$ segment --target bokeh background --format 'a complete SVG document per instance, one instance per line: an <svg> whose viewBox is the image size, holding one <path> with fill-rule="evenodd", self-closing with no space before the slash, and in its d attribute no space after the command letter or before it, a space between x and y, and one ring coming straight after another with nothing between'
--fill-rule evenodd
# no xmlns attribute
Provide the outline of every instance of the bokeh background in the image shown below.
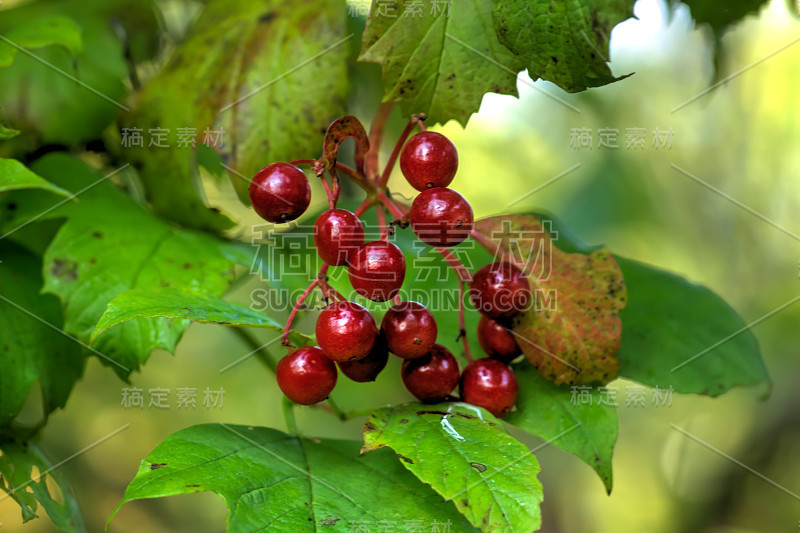
<svg viewBox="0 0 800 533"><path fill-rule="evenodd" d="M520 75L520 99L490 94L465 128L451 122L438 129L452 138L461 156L456 186L470 201L477 216L545 209L554 213L587 243L604 243L613 252L661 266L706 285L725 298L751 324L800 294L800 43L800 22L788 12L784 0L777 0L723 34L719 59L715 62L715 40L708 28L695 26L685 5L673 8L657 0L639 0L634 17L613 29L610 62L615 74L636 73L622 82L574 95ZM774 384L771 389L737 389L716 399L674 394L670 406L629 407L620 393L620 432L614 460L614 491L609 497L594 472L578 459L550 445L538 451L544 494L544 532L683 532L734 533L800 531L800 500L725 457L724 453L795 494L800 493L800 358L800 304L789 306L753 326ZM127 386L92 357L65 410L53 413L40 444L58 462L126 423L127 428L59 469L71 480L91 531L101 531L142 459L167 435L193 424L213 422L284 427L278 387L254 356L220 374L220 369L248 353L251 348L223 326L192 325L173 356L157 352ZM223 501L211 493L129 503L115 516L111 531L223 531L226 511ZM336 395L345 409L355 409L411 399L400 384L395 360L375 384L356 386L343 380ZM359 439L363 417L341 424L319 409L298 409L300 429L309 435ZM123 407L123 387L149 388L170 389L170 409ZM8 498L0 502L2 530L36 533L53 530L46 518L22 525L16 504ZM164 23L179 32L199 8L183 2L163 2ZM177 409L175 394L181 386L198 389L197 409ZM351 107L367 123L375 108L374 94L366 90ZM261 282L255 276L240 283L231 298L244 302ZM202 406L204 389L225 390L221 407ZM617 131L618 148L598 147L601 127ZM629 129L644 130L644 148L626 147ZM576 147L572 141L576 130L590 130L592 147ZM672 424L691 432L721 452L716 452L682 435ZM231 194L208 187L209 199L223 205ZM672 132L667 146L653 144L655 131ZM514 435L533 448L542 441L517 431ZM728 76L728 80L686 106L675 109ZM237 235L246 240L249 223L240 206L242 225ZM410 195L397 177L394 190ZM34 420L37 412L33 400L27 414ZM299 326L311 331L308 319ZM622 392L629 384L616 382Z"/></svg>

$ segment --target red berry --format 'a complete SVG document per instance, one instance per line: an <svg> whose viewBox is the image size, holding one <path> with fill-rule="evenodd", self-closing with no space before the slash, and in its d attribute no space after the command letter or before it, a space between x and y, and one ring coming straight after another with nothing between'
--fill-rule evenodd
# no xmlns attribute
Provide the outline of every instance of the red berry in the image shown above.
<svg viewBox="0 0 800 533"><path fill-rule="evenodd" d="M481 316L477 329L477 336L479 343L485 352L491 357L506 363L511 361L522 353L521 349L517 343L513 333L503 324L486 316Z"/></svg>
<svg viewBox="0 0 800 533"><path fill-rule="evenodd" d="M357 303L348 301L339 301L333 303L321 311L316 323L316 333L317 341L327 357L336 362L360 359L367 356L373 347L378 331L373 318L367 309Z"/></svg>
<svg viewBox="0 0 800 533"><path fill-rule="evenodd" d="M475 274L471 283L470 298L474 307L483 314L494 319L512 318L528 308L531 300L531 293L529 284L526 276L519 268L511 263L503 261L497 261L479 269Z"/></svg>
<svg viewBox="0 0 800 533"><path fill-rule="evenodd" d="M401 373L403 382L408 391L421 401L428 403L434 403L445 400L458 384L459 380L459 370L457 361L449 350L440 344L435 344L430 352L423 357L415 359L408 359L403 362Z"/></svg>
<svg viewBox="0 0 800 533"><path fill-rule="evenodd" d="M398 247L392 243L384 241L372 241L361 246L350 258L349 275L350 282L354 289L360 296L379 302L390 300L397 294L404 280L406 267L404 256Z"/></svg>
<svg viewBox="0 0 800 533"><path fill-rule="evenodd" d="M442 187L438 187L423 191L413 201L409 216L409 221L414 232L420 240L432 246L447 247L456 245L464 241L469 235L472 229L474 220L472 208L465 198L455 190Z"/></svg>
<svg viewBox="0 0 800 533"><path fill-rule="evenodd" d="M373 348L367 356L361 359L350 361L346 361L337 363L340 369L347 377L356 382L369 382L374 381L387 363L389 354L385 338L381 333L376 338Z"/></svg>
<svg viewBox="0 0 800 533"><path fill-rule="evenodd" d="M456 148L450 140L440 133L426 131L414 135L406 144L400 156L400 168L409 183L419 191L434 187L445 187L451 183L456 173L458 166L458 156Z"/></svg>
<svg viewBox="0 0 800 533"><path fill-rule="evenodd" d="M326 357L322 349L318 347L303 347L282 358L279 362L276 369L277 383L284 394L293 402L303 405L311 405L326 399L335 386L337 379L337 369L333 362Z"/></svg>
<svg viewBox="0 0 800 533"><path fill-rule="evenodd" d="M350 256L364 243L364 230L360 220L350 211L343 209L331 209L322 213L317 219L314 226L314 242L319 256L327 263L333 266L345 265L349 260Z"/></svg>
<svg viewBox="0 0 800 533"><path fill-rule="evenodd" d="M436 322L433 316L427 308L418 302L406 301L389 308L383 318L381 328L387 339L389 351L402 358L409 359L421 357L427 354L435 343L438 331Z"/></svg>
<svg viewBox="0 0 800 533"><path fill-rule="evenodd" d="M304 213L310 203L311 191L308 180L302 170L288 163L278 162L269 165L260 170L252 180L249 190L250 200L256 212L267 221L275 223L281 223L294 220Z"/></svg>
<svg viewBox="0 0 800 533"><path fill-rule="evenodd" d="M460 382L460 394L462 401L484 408L500 419L510 412L516 402L518 391L518 383L512 369L503 362L489 358L483 358L472 361L464 370Z"/></svg>

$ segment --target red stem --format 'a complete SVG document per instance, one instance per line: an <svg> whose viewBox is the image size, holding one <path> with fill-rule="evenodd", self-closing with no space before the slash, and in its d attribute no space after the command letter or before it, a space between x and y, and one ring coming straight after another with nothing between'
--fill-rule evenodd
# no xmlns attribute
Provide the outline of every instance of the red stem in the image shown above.
<svg viewBox="0 0 800 533"><path fill-rule="evenodd" d="M303 164L311 165L313 166L318 161L311 159L297 159L292 161L289 163L296 166L299 165L305 165Z"/></svg>
<svg viewBox="0 0 800 533"><path fill-rule="evenodd" d="M450 250L446 248L437 247L436 249L458 276L460 282L469 283L473 280L470 272Z"/></svg>
<svg viewBox="0 0 800 533"><path fill-rule="evenodd" d="M503 248L497 243L489 237L473 229L470 233L470 237L486 248L495 257L505 257L510 262L519 268L524 272L528 271L529 266L519 261L507 250Z"/></svg>
<svg viewBox="0 0 800 533"><path fill-rule="evenodd" d="M300 308L306 299L318 284L320 279L315 279L305 290L298 299L293 308L289 316L282 335L281 340L282 345L287 346L291 346L289 342L289 336L292 324Z"/></svg>
<svg viewBox="0 0 800 533"><path fill-rule="evenodd" d="M388 209L390 213L398 219L402 219L406 217L408 209L404 210L384 193L380 191L376 192L376 197L381 204Z"/></svg>
<svg viewBox="0 0 800 533"><path fill-rule="evenodd" d="M464 351L465 356L470 363L473 362L473 358L466 333L465 322L464 285L466 284L459 278L459 308L458 312L459 316L458 320L459 336L463 343Z"/></svg>
<svg viewBox="0 0 800 533"><path fill-rule="evenodd" d="M388 227L386 223L386 216L382 204L375 205L377 220L380 232L380 239L384 241L388 241Z"/></svg>
<svg viewBox="0 0 800 533"><path fill-rule="evenodd" d="M374 198L368 196L356 210L354 213L358 218L364 213L372 206L374 202Z"/></svg>
<svg viewBox="0 0 800 533"><path fill-rule="evenodd" d="M337 162L335 167L337 171L345 175L354 181L358 185L363 189L368 192L372 190L370 185L367 182L365 177L361 175L354 169L346 165Z"/></svg>
<svg viewBox="0 0 800 533"><path fill-rule="evenodd" d="M373 122L370 129L369 139L370 143L370 149L366 156L365 171L369 182L376 184L380 178L378 157L380 152L384 130L392 109L392 104L385 102L380 104Z"/></svg>
<svg viewBox="0 0 800 533"><path fill-rule="evenodd" d="M401 133L388 160L378 183L378 187L384 187L388 181L401 150L414 127L419 124L423 132L425 127L421 121L425 119L426 115L423 114L419 115L413 115Z"/></svg>

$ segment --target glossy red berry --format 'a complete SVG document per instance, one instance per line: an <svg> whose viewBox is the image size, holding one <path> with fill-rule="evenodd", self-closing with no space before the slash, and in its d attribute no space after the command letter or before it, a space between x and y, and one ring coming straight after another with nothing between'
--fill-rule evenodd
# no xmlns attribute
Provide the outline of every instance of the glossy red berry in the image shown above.
<svg viewBox="0 0 800 533"><path fill-rule="evenodd" d="M348 301L339 301L333 303L321 311L316 323L316 333L317 341L327 357L336 362L360 359L367 356L372 349L378 332L374 319L366 308L354 302Z"/></svg>
<svg viewBox="0 0 800 533"><path fill-rule="evenodd" d="M343 209L331 209L322 213L315 222L313 236L318 255L327 263L334 266L339 266L347 264L350 257L365 241L363 227L358 217L350 211Z"/></svg>
<svg viewBox="0 0 800 533"><path fill-rule="evenodd" d="M469 235L472 229L474 218L472 208L465 198L455 190L441 187L424 190L413 201L409 216L409 221L414 232L420 240L432 246L447 247L456 245L464 241Z"/></svg>
<svg viewBox="0 0 800 533"><path fill-rule="evenodd" d="M404 359L412 359L424 356L429 352L435 343L438 331L436 322L433 316L427 308L419 303L411 301L405 301L389 308L383 318L381 325L381 329L387 340L389 351Z"/></svg>
<svg viewBox="0 0 800 533"><path fill-rule="evenodd" d="M276 372L277 383L284 394L293 402L303 405L311 405L326 399L337 383L337 370L335 364L326 357L322 349L318 347L303 347L282 358L277 365Z"/></svg>
<svg viewBox="0 0 800 533"><path fill-rule="evenodd" d="M418 359L408 359L403 362L401 373L403 382L408 391L421 401L428 403L434 403L445 400L458 384L459 380L459 370L457 361L449 350L440 344L435 344L429 353Z"/></svg>
<svg viewBox="0 0 800 533"><path fill-rule="evenodd" d="M376 378L384 368L388 360L389 353L385 337L381 334L379 334L371 351L366 357L357 360L349 361L345 361L337 363L340 369L347 377L356 382L368 382L375 381Z"/></svg>
<svg viewBox="0 0 800 533"><path fill-rule="evenodd" d="M484 408L499 418L504 416L510 412L516 402L518 391L518 383L513 371L509 366L502 362L491 358L476 359L464 369L460 383L460 394L462 401Z"/></svg>
<svg viewBox="0 0 800 533"><path fill-rule="evenodd" d="M511 263L503 261L497 261L479 269L474 275L470 291L470 299L474 307L483 314L493 319L510 319L528 308L531 300L531 292L527 277L519 268Z"/></svg>
<svg viewBox="0 0 800 533"><path fill-rule="evenodd" d="M261 217L270 222L281 223L294 220L304 213L310 203L311 193L309 182L302 170L288 163L278 162L269 165L260 170L252 180L249 190L250 199L254 209Z"/></svg>
<svg viewBox="0 0 800 533"><path fill-rule="evenodd" d="M348 271L350 282L357 294L368 299L379 302L390 300L397 294L403 283L406 268L404 256L398 247L392 243L384 241L372 241L361 246L351 257Z"/></svg>
<svg viewBox="0 0 800 533"><path fill-rule="evenodd" d="M440 133L426 131L414 135L406 144L400 156L400 168L409 183L419 191L434 187L445 187L451 183L456 173L458 166L458 156L456 148L450 140Z"/></svg>
<svg viewBox="0 0 800 533"><path fill-rule="evenodd" d="M481 316L477 329L477 336L479 343L485 352L492 358L508 363L522 353L513 333L503 324L486 316Z"/></svg>

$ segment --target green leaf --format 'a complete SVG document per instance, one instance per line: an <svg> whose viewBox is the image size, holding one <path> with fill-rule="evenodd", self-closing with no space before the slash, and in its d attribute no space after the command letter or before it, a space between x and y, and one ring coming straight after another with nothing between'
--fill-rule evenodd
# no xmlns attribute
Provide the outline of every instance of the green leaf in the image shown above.
<svg viewBox="0 0 800 533"><path fill-rule="evenodd" d="M258 311L239 305L227 302L217 297L195 291L171 288L148 288L131 290L121 294L110 302L104 314L100 319L90 337L92 343L101 335L113 327L134 319L159 317L174 319L186 319L197 322L240 327L258 327L283 332L284 326ZM292 332L291 337L296 346L311 345L315 344L314 339L298 332Z"/></svg>
<svg viewBox="0 0 800 533"><path fill-rule="evenodd" d="M613 27L633 15L634 0L616 0L603 2L598 0L493 0L493 22L500 42L513 51L526 66L531 79L540 78L554 83L568 92L576 92L614 82L627 76L615 77L608 66L610 37Z"/></svg>
<svg viewBox="0 0 800 533"><path fill-rule="evenodd" d="M691 282L684 278L629 259L618 257L617 260L625 276L630 300L628 307L621 314L623 325L622 342L618 353L621 363L620 375L650 386L666 389L672 387L675 392L717 396L736 386L748 386L770 381L756 339L736 312L720 297L705 287Z"/></svg>
<svg viewBox="0 0 800 533"><path fill-rule="evenodd" d="M146 140L141 147L123 143L124 158L143 163L142 178L150 201L160 214L189 226L216 229L230 227L230 221L210 212L196 193L197 172L194 146L204 141L220 152L231 172L231 180L243 200L247 198L250 177L268 163L318 156L323 133L331 120L344 112L347 87L346 71L348 48L352 39L345 34L345 6L343 1L303 3L239 0L216 0L207 4L186 39L176 50L163 70L153 78L138 96L134 109L124 122L125 129L141 129ZM163 149L149 146L154 128L162 128L167 134ZM186 134L182 146L179 135L182 129Z"/></svg>
<svg viewBox="0 0 800 533"><path fill-rule="evenodd" d="M429 530L435 521L442 525L449 522L452 531L469 531L473 530L448 502L443 501L432 491L418 482L401 467L397 458L388 452L359 456L357 442L322 439L307 439L290 436L274 429L218 424L207 424L187 428L168 437L143 460L136 476L127 488L123 499L114 512L127 502L139 499L211 491L225 499L229 509L227 524L230 533L270 530L275 532L322 531L349 531L362 524L373 530L377 529L379 521L394 521L397 529L412 521L419 521Z"/></svg>
<svg viewBox="0 0 800 533"><path fill-rule="evenodd" d="M504 420L582 459L597 472L610 494L613 485L612 466L613 449L617 438L618 428L617 412L594 386L586 391L592 399L577 401L571 388L554 384L544 379L527 363L514 365L514 371L519 383L519 394L515 410L506 416Z"/></svg>
<svg viewBox="0 0 800 533"><path fill-rule="evenodd" d="M37 517L36 511L39 504L44 508L53 523L59 531L67 533L81 533L86 531L76 499L70 486L38 446L31 442L23 444L8 441L0 443L0 490L6 493L20 505L24 523ZM58 503L50 493L46 481L49 476L58 484L63 502ZM39 472L34 480L33 473L34 466Z"/></svg>
<svg viewBox="0 0 800 533"><path fill-rule="evenodd" d="M84 359L77 344L64 336L57 330L63 324L58 300L50 295L42 295L41 261L29 252L6 240L1 240L0 245L0 321L0 365L3 375L0 385L0 427L7 425L14 419L24 404L32 387L39 380L41 387L42 403L45 414L64 406L74 384L83 373Z"/></svg>
<svg viewBox="0 0 800 533"><path fill-rule="evenodd" d="M17 136L20 132L17 130L7 128L0 124L0 140L10 139Z"/></svg>
<svg viewBox="0 0 800 533"><path fill-rule="evenodd" d="M708 24L718 38L731 26L739 22L747 16L753 14L757 14L762 8L768 4L768 0L735 0L722 3L709 0L680 0L685 4L689 6L692 17L697 24ZM677 2L672 0L673 4Z"/></svg>
<svg viewBox="0 0 800 533"><path fill-rule="evenodd" d="M34 188L46 190L62 196L68 196L69 192L43 179L30 170L17 160L0 158L0 193L11 190L28 189Z"/></svg>
<svg viewBox="0 0 800 533"><path fill-rule="evenodd" d="M363 36L360 60L383 64L384 101L399 103L404 114L427 113L430 123L444 123L453 118L464 125L471 114L477 112L485 92L517 95L516 84L517 73L523 68L522 63L499 42L492 26L491 4L484 0L464 0L457 3L428 0L418 2L396 0L374 2Z"/></svg>
<svg viewBox="0 0 800 533"><path fill-rule="evenodd" d="M45 26L49 20L69 18L79 28L83 51L75 56L62 46L49 46L31 51L31 55L18 52L11 66L0 69L0 101L5 117L25 133L33 134L38 142L72 145L98 138L121 110L126 110L125 97L127 92L126 81L130 72L126 55L141 60L157 49L159 25L152 0L41 0L34 2L26 2L15 8L3 10L0 20L0 35L8 35L23 26Z"/></svg>
<svg viewBox="0 0 800 533"><path fill-rule="evenodd" d="M515 318L512 329L521 348L536 369L546 378L558 384L607 382L617 376L619 365L616 355L622 333L622 324L618 313L626 304L626 291L622 273L611 254L605 250L595 250L587 255L566 253L554 246L550 235L536 215L508 215L488 218L475 222L474 231L481 236L481 244L496 255L498 260L510 260L519 266L527 275L533 293L532 306Z"/></svg>
<svg viewBox="0 0 800 533"><path fill-rule="evenodd" d="M0 69L11 65L19 47L26 49L35 49L53 45L60 45L67 49L71 54L76 55L82 52L83 48L80 28L76 22L70 18L60 15L54 15L29 21L13 28L5 34L0 42Z"/></svg>
<svg viewBox="0 0 800 533"><path fill-rule="evenodd" d="M364 452L387 446L396 452L405 467L447 500L452 500L460 512L474 525L485 531L536 531L541 523L540 503L543 497L541 484L536 477L540 469L536 458L525 446L508 435L493 416L484 410L467 404L453 403L428 406L416 403L380 409L367 420L364 426Z"/></svg>
<svg viewBox="0 0 800 533"><path fill-rule="evenodd" d="M68 155L55 153L38 160L33 166L34 171L69 190L84 191L77 197L78 203L68 203L48 212L44 218L67 218L46 251L44 259L45 291L58 295L64 307L66 331L86 342L111 300L130 289L163 287L201 291L213 296L221 295L236 277L234 269L238 258L225 242L203 233L176 229L151 214L82 162ZM95 353L124 377L146 360L150 352L158 347L172 352L189 321L152 318L125 323L97 340Z"/></svg>

